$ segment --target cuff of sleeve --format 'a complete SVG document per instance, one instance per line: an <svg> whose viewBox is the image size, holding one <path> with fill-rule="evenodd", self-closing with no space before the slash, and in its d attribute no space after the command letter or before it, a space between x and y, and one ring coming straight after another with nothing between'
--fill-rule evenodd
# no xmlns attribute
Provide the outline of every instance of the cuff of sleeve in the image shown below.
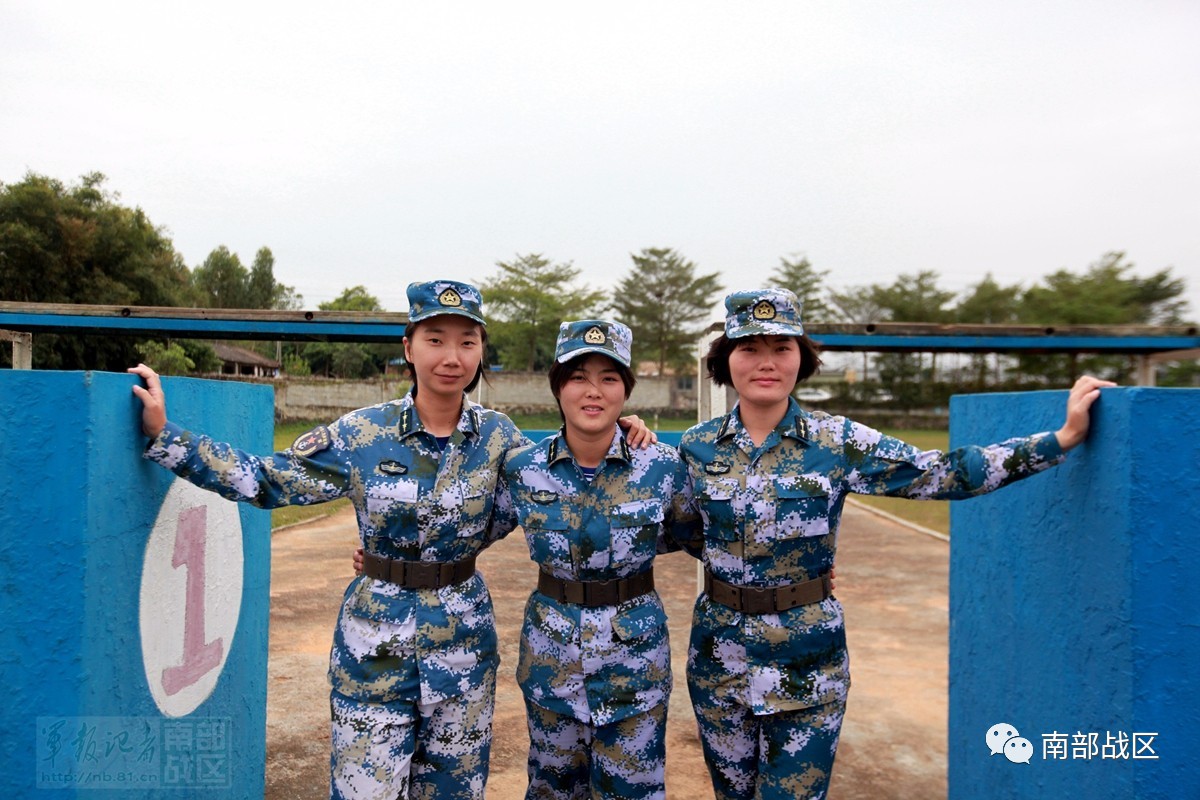
<svg viewBox="0 0 1200 800"><path fill-rule="evenodd" d="M1058 464L1065 460L1066 456L1066 451L1060 446L1055 432L1046 432L1038 435L1038 440L1035 446L1035 452L1040 459L1044 459L1048 464Z"/></svg>
<svg viewBox="0 0 1200 800"><path fill-rule="evenodd" d="M171 457L172 445L177 444L186 432L182 427L168 420L163 429L155 438L149 441L143 453L144 458L157 462L162 463Z"/></svg>

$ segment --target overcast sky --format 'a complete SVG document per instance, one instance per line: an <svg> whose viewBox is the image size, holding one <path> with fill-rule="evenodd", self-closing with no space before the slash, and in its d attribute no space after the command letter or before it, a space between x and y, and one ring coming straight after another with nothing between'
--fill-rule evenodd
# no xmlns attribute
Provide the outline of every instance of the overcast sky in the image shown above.
<svg viewBox="0 0 1200 800"><path fill-rule="evenodd" d="M1193 319L1200 316L1200 8L1195 0L823 2L387 3L157 3L0 0L0 182L16 182L29 170L71 182L87 171L104 172L111 188L166 229L191 267L223 243L249 263L264 244L276 255L276 278L301 292L310 308L362 283L390 310L404 310L408 282L445 276L478 282L493 272L494 262L532 251L577 265L590 285L610 289L630 267L630 252L672 246L731 288L760 285L785 254L805 253L836 287L893 280L902 273L936 269L945 287L960 291L992 272L999 282L1029 284L1060 267L1080 272L1108 250L1125 250L1142 275L1167 267L1188 280Z"/></svg>

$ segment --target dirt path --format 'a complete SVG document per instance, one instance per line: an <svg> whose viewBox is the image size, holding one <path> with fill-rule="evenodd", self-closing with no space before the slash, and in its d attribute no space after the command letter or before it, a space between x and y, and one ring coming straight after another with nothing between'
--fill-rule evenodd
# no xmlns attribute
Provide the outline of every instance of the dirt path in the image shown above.
<svg viewBox="0 0 1200 800"><path fill-rule="evenodd" d="M948 544L847 506L840 536L837 595L846 608L853 684L830 795L833 800L879 800L883 798L945 798L946 790ZM303 800L327 797L329 745L326 668L333 627L344 589L352 575L349 557L358 540L352 511L348 509L333 516L275 534L272 546L271 622L268 691L266 797L270 800ZM514 678L521 613L537 573L520 535L512 535L485 553L479 562L494 598L501 645L501 661L488 798L507 800L524 797L527 742L522 699ZM668 612L676 678L669 716L667 781L668 797L686 800L712 796L683 677L691 606L695 593L696 562L683 554L671 554L656 561L656 581Z"/></svg>

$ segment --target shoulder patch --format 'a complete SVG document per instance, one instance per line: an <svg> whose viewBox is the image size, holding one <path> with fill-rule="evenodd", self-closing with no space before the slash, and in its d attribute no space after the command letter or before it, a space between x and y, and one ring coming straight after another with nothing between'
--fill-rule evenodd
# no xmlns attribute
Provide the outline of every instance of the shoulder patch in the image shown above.
<svg viewBox="0 0 1200 800"><path fill-rule="evenodd" d="M307 457L327 449L331 443L331 436L326 426L319 426L297 437L292 446L293 453L303 457Z"/></svg>

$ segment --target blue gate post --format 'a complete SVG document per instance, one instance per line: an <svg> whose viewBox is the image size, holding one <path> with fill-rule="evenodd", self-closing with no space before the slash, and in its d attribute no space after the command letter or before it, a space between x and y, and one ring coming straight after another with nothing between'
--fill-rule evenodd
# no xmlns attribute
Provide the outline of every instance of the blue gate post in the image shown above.
<svg viewBox="0 0 1200 800"><path fill-rule="evenodd" d="M1200 795L1200 631L1200 390L1121 388L1105 390L1094 412L1091 438L1056 469L993 494L951 507L949 761L950 800L974 798L1177 798ZM1065 391L954 397L951 404L951 446L991 441L1062 424ZM1006 750L1002 745L1011 732L1018 734Z"/></svg>
<svg viewBox="0 0 1200 800"><path fill-rule="evenodd" d="M262 797L264 788L267 636L269 604L269 514L196 489L141 457L140 404L130 391L137 378L125 374L0 370L0 682L7 696L0 706L0 744L4 752L0 792L5 797ZM248 384L164 378L171 418L259 453L272 449L273 390Z"/></svg>

